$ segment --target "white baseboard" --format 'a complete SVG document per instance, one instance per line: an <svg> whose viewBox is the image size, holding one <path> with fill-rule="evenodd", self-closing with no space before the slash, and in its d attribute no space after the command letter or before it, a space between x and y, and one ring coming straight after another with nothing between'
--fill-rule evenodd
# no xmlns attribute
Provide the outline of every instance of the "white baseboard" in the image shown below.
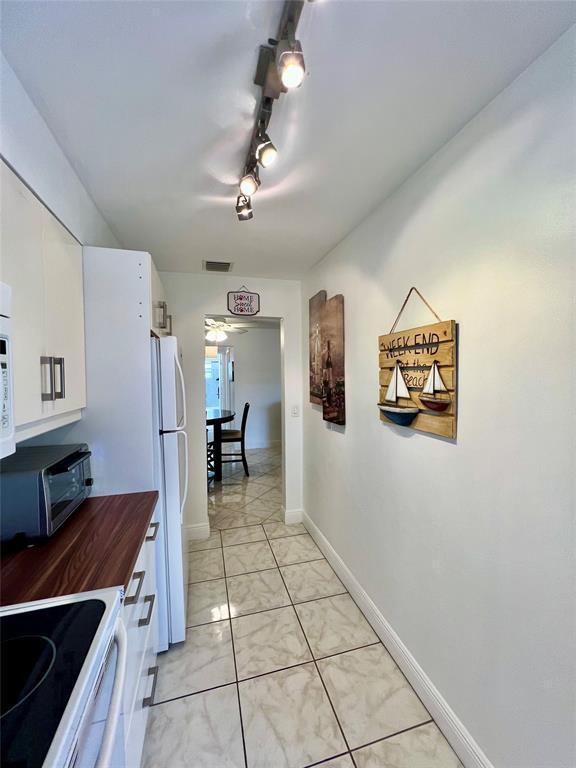
<svg viewBox="0 0 576 768"><path fill-rule="evenodd" d="M210 526L208 520L207 522L184 526L184 534L187 540L187 541L194 540L200 540L207 539L210 535Z"/></svg>
<svg viewBox="0 0 576 768"><path fill-rule="evenodd" d="M302 522L304 513L302 509L296 509L294 510L285 510L284 514L285 524L293 524Z"/></svg>
<svg viewBox="0 0 576 768"><path fill-rule="evenodd" d="M345 563L309 516L303 511L302 516L303 523L382 641L438 725L466 768L495 768L486 756L403 642L363 588Z"/></svg>

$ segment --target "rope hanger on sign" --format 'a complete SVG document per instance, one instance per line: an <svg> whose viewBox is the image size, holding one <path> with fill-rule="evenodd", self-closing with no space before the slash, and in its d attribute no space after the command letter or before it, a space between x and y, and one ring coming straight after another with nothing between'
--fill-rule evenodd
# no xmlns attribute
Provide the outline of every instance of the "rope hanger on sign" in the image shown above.
<svg viewBox="0 0 576 768"><path fill-rule="evenodd" d="M411 287L391 328L389 333L393 333L402 314L408 302L412 292L415 292L421 300L439 322L442 322L440 317L426 300L417 288L413 286Z"/></svg>

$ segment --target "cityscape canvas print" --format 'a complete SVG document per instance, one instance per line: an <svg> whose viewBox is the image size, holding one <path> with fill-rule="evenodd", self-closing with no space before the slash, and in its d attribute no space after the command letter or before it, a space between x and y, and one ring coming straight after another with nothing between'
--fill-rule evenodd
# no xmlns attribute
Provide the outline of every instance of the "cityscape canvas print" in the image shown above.
<svg viewBox="0 0 576 768"><path fill-rule="evenodd" d="M344 347L344 297L340 294L328 299L325 291L321 291L309 300L309 309L310 401L322 405L324 420L341 425L345 425L345 370Z"/></svg>
<svg viewBox="0 0 576 768"><path fill-rule="evenodd" d="M310 402L316 404L322 405L322 345L321 332L322 312L327 296L326 291L320 291L309 300L309 376Z"/></svg>

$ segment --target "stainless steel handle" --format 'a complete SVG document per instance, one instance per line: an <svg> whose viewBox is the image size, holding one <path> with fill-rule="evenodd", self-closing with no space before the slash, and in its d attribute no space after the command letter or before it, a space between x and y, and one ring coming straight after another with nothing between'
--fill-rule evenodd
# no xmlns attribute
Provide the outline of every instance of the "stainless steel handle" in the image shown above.
<svg viewBox="0 0 576 768"><path fill-rule="evenodd" d="M150 696L144 698L142 702L142 707L147 707L153 705L158 676L159 666L154 666L148 668L148 676L153 676L153 681Z"/></svg>
<svg viewBox="0 0 576 768"><path fill-rule="evenodd" d="M153 529L153 531L150 535L146 536L146 541L149 542L153 542L156 540L160 524L159 522L152 522L149 527Z"/></svg>
<svg viewBox="0 0 576 768"><path fill-rule="evenodd" d="M54 378L54 358L47 356L41 356L40 361L41 371L43 366L48 366L49 374L49 381L50 391L47 393L43 391L41 393L41 401L52 401L55 399Z"/></svg>
<svg viewBox="0 0 576 768"><path fill-rule="evenodd" d="M111 764L111 759L118 727L122 714L122 704L124 696L124 688L127 664L127 640L126 631L122 621L118 619L114 637L114 641L117 647L117 659L115 675L108 713L100 748L95 768L109 768Z"/></svg>
<svg viewBox="0 0 576 768"><path fill-rule="evenodd" d="M158 302L158 306L161 311L161 319L159 323L159 328L163 329L167 329L167 320L168 316L167 311L167 302L165 301Z"/></svg>
<svg viewBox="0 0 576 768"><path fill-rule="evenodd" d="M64 357L54 357L53 360L54 380L56 379L55 372L57 367L59 368L60 378L60 386L57 391L54 384L54 399L65 399L65 361Z"/></svg>
<svg viewBox="0 0 576 768"><path fill-rule="evenodd" d="M134 604L138 601L143 584L145 575L145 571L141 571L139 572L134 572L132 576L133 581L138 581L138 585L135 594L132 596L127 596L124 601L124 605L130 605Z"/></svg>
<svg viewBox="0 0 576 768"><path fill-rule="evenodd" d="M172 335L172 315L170 314L166 316L166 324L164 327L168 329L167 331L168 335Z"/></svg>
<svg viewBox="0 0 576 768"><path fill-rule="evenodd" d="M149 605L147 616L144 618L140 618L138 622L138 627L149 626L152 616L155 600L155 594L150 595L146 595L144 599L144 603L148 603Z"/></svg>

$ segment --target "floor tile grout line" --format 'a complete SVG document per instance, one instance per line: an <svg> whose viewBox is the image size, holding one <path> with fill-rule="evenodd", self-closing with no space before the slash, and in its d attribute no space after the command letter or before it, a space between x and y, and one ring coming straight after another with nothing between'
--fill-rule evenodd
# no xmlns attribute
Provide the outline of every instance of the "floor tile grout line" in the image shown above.
<svg viewBox="0 0 576 768"><path fill-rule="evenodd" d="M202 694L230 686L237 685L236 681L230 681L230 682L221 684L196 691L191 691L184 694L160 701L153 701L155 702L149 706L153 707L162 706L162 705L183 699Z"/></svg>
<svg viewBox="0 0 576 768"><path fill-rule="evenodd" d="M278 565L278 569L285 588L290 598L292 607L293 610L307 645L317 673L327 697L345 744L348 751L350 751L350 747L342 726L339 719L334 706L322 677L316 660L314 657L311 646L289 592L279 565ZM274 557L277 563L278 564L275 553L273 552ZM351 757L354 766L356 766L354 759Z"/></svg>
<svg viewBox="0 0 576 768"><path fill-rule="evenodd" d="M224 579L226 590L226 596L228 608L231 643L236 682L236 689L239 712L240 724L242 740L244 759L245 768L248 768L246 744L243 722L241 702L238 678L238 672L236 658L234 639L234 635L232 625L231 613L225 562L223 555L223 545L222 548L222 555L224 575Z"/></svg>
<svg viewBox="0 0 576 768"><path fill-rule="evenodd" d="M379 640L378 642L368 645L360 646L350 649L325 656L316 659L310 650L311 654L311 658L305 661L292 664L265 672L256 674L251 676L239 679L238 682L244 682L262 677L289 669L309 664L315 661L320 661L342 655L354 651L380 644ZM294 606L288 605L274 610L279 610L285 608L295 607ZM243 618L245 617L234 617L232 621Z"/></svg>
<svg viewBox="0 0 576 768"><path fill-rule="evenodd" d="M432 723L436 725L432 717L430 719L421 722L409 727L400 730L381 738L370 741L352 749L351 751L357 751L390 739L408 732L415 730L424 726Z"/></svg>
<svg viewBox="0 0 576 768"><path fill-rule="evenodd" d="M316 768L317 766L321 766L327 764L333 760L349 755L352 760L351 750L345 751L311 764L307 764L304 768Z"/></svg>
<svg viewBox="0 0 576 768"><path fill-rule="evenodd" d="M276 568L285 567L289 565L297 565L306 563L311 562L317 562L321 560L325 560L326 558L322 557L320 558L316 558L312 560L301 561L294 563L287 563L286 566L280 566L276 565L269 568L266 568L254 571L250 571L231 575L224 578L234 578L237 576L247 575L261 572L269 570L273 570ZM224 577L218 576L209 579L205 579L198 581L188 582L188 586L194 584L207 583L205 582L215 581ZM194 554L193 552L188 554ZM204 550L207 551L212 551L210 550ZM274 556L276 561L275 554Z"/></svg>

